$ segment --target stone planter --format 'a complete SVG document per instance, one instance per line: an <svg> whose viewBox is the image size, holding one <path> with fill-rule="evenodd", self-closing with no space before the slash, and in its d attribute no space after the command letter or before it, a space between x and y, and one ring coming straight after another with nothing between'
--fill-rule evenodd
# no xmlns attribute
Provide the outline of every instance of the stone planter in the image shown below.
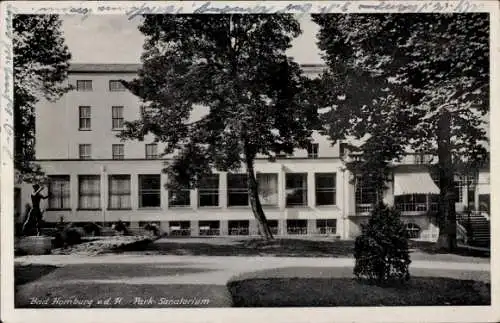
<svg viewBox="0 0 500 323"><path fill-rule="evenodd" d="M29 255L39 255L50 254L52 247L52 237L48 236L30 236L26 237L23 237L19 239L18 245L18 249L23 251Z"/></svg>

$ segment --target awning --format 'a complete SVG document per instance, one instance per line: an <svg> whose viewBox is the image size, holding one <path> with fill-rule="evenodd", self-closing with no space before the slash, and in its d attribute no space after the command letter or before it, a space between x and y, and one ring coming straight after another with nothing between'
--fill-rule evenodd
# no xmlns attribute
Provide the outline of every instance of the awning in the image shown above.
<svg viewBox="0 0 500 323"><path fill-rule="evenodd" d="M394 176L394 195L396 196L400 195L415 194L439 194L440 190L439 189L432 179L429 173L411 173L397 174L397 172Z"/></svg>

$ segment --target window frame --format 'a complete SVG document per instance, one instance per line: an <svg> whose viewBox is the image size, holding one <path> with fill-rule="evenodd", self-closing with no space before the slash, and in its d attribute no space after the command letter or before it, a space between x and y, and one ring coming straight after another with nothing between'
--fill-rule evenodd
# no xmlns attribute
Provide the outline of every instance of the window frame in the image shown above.
<svg viewBox="0 0 500 323"><path fill-rule="evenodd" d="M115 160L124 160L125 158L125 145L123 144L112 144L112 159ZM115 148L121 148L121 154L116 154Z"/></svg>
<svg viewBox="0 0 500 323"><path fill-rule="evenodd" d="M285 173L285 188L286 194L285 199L285 204L287 208L302 207L308 207L308 173L294 172L296 173ZM303 184L301 188L295 187L289 187L289 176L302 176L302 182ZM297 190L302 192L302 198L303 200L301 204L290 203L289 200L290 195L294 195L297 191ZM293 190L293 193L289 193L290 190Z"/></svg>
<svg viewBox="0 0 500 323"><path fill-rule="evenodd" d="M149 160L153 160L158 159L158 144L155 143L145 144L145 159ZM148 147L155 147L155 154L148 154Z"/></svg>
<svg viewBox="0 0 500 323"><path fill-rule="evenodd" d="M187 188L184 188L176 190L169 189L168 192L168 207L171 208L187 208L191 207L191 190ZM174 193L180 193L184 194L187 193L187 204L172 204L173 196Z"/></svg>
<svg viewBox="0 0 500 323"><path fill-rule="evenodd" d="M48 203L48 210L71 210L71 175L49 175L48 178L49 178L48 189L49 194ZM60 191L64 192L60 196L54 193L54 189L52 187L54 180L64 181L68 187L67 192L65 189ZM60 206L54 206L51 201L56 198L60 198ZM68 200L68 206L64 205L65 198L69 199Z"/></svg>
<svg viewBox="0 0 500 323"><path fill-rule="evenodd" d="M200 180L198 187L198 207L203 208L219 208L220 206L220 175L218 174L213 174L206 176ZM218 202L214 205L202 205L202 196L212 196L212 197L216 196L216 200ZM209 178L216 178L217 180L217 188L206 188L202 187L205 181L209 180Z"/></svg>
<svg viewBox="0 0 500 323"><path fill-rule="evenodd" d="M76 80L76 90L79 92L88 92L93 91L93 80L87 79L79 79L81 80ZM85 86L81 86L78 84L83 84L87 85L90 84L90 87Z"/></svg>
<svg viewBox="0 0 500 323"><path fill-rule="evenodd" d="M315 198L316 206L333 206L337 205L337 193L336 186L337 178L337 174L334 172L330 173L323 172L319 173L315 173ZM318 182L319 184L318 178L323 176L325 177L328 176L332 176L333 178L333 187L318 187ZM319 204L318 201L318 193L333 193L332 195L333 201L332 203L324 204Z"/></svg>
<svg viewBox="0 0 500 323"><path fill-rule="evenodd" d="M228 207L246 207L250 206L250 200L248 190L248 175L244 173L227 173L227 203ZM246 196L246 204L231 203L231 196ZM230 183L232 179L236 179L239 177L245 179L240 183L245 183L240 187L230 187Z"/></svg>
<svg viewBox="0 0 500 323"><path fill-rule="evenodd" d="M79 159L82 160L91 160L92 158L92 145L90 144L79 144ZM82 148L83 148L86 147L88 148L88 152L85 152L88 154L82 154Z"/></svg>
<svg viewBox="0 0 500 323"><path fill-rule="evenodd" d="M142 174L138 175L138 193L139 197L138 206L141 209L157 209L161 208L161 175L153 174ZM158 199L158 205L150 206L144 206L143 203L143 194L150 195L157 195ZM159 187L157 188L152 188L144 189L142 185L142 180L148 178L153 178L158 179Z"/></svg>
<svg viewBox="0 0 500 323"><path fill-rule="evenodd" d="M318 151L319 153L319 144L317 143L309 143L307 149L307 158L310 159L317 159L319 156Z"/></svg>
<svg viewBox="0 0 500 323"><path fill-rule="evenodd" d="M91 106L80 106L78 107L79 113L79 126L78 130L81 131L90 131L92 128L92 117ZM88 112L88 116L83 116L86 114L81 112L85 111L86 109ZM88 127L82 126L85 122L86 120L88 123Z"/></svg>
<svg viewBox="0 0 500 323"><path fill-rule="evenodd" d="M115 131L124 129L124 115L123 117L124 111L124 106L112 106L111 113L112 111L112 130L116 130ZM115 121L116 121L122 126L118 127L115 127ZM117 118L115 115L115 111L120 111L119 115Z"/></svg>
<svg viewBox="0 0 500 323"><path fill-rule="evenodd" d="M112 79L113 80L109 80L108 84L108 88L109 92L122 92L126 91L126 89L123 85L120 80ZM112 84L119 84L120 86L114 88L113 89Z"/></svg>
<svg viewBox="0 0 500 323"><path fill-rule="evenodd" d="M101 210L102 206L101 205L101 185L100 180L101 182L101 176L99 175L78 175L78 209L81 210ZM93 192L86 194L82 194L82 183L84 179L88 180L93 179L91 180L96 181L99 183L97 192ZM88 197L86 196L94 197L98 197L97 202L98 200L97 207L83 207L82 204L82 197Z"/></svg>
<svg viewBox="0 0 500 323"><path fill-rule="evenodd" d="M131 175L116 174L112 174L108 176L108 209L111 210L131 210ZM117 192L112 192L112 186L111 181L112 183L113 179L123 180L127 180L128 182L128 192L123 192L115 193ZM128 198L128 206L124 207L121 206L121 198L120 201L120 206L116 207L112 206L111 203L112 205L111 198L114 196L120 196L118 197L127 196Z"/></svg>

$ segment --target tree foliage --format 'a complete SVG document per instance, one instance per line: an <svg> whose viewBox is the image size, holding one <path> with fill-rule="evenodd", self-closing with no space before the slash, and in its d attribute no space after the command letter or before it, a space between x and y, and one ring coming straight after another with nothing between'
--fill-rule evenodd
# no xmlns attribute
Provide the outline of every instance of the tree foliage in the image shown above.
<svg viewBox="0 0 500 323"><path fill-rule="evenodd" d="M392 161L400 159L406 151L425 152L437 156L441 197L442 215L454 226L453 176L458 164L475 163L488 157L488 140L486 130L489 105L489 18L487 14L467 13L463 14L386 14L316 15L312 18L320 27L318 45L325 53L325 57L329 70L323 77L324 86L329 86L330 90L323 95L323 101L332 108L322 116L324 131L334 142L348 136L367 139L360 145L361 159L353 167L366 175L386 169ZM383 176L377 176L378 185L382 185ZM453 228L448 232L453 235Z"/></svg>
<svg viewBox="0 0 500 323"><path fill-rule="evenodd" d="M14 148L15 154L14 167L21 173L23 178L27 180L41 174L40 167L32 162L35 160L35 106L41 99L56 100L71 88L64 82L67 76L71 55L65 43L61 28L61 21L57 15L16 15L13 20L14 35L13 40L14 64L14 119L15 141Z"/></svg>
<svg viewBox="0 0 500 323"><path fill-rule="evenodd" d="M142 59L143 65L138 78L125 85L142 100L147 110L142 119L126 123L127 128L121 137L143 139L146 134L153 134L156 140L167 144L165 154L174 154L175 158L167 166L165 170L169 175L171 185L177 187L195 187L201 178L215 169L222 171L238 171L244 163L247 170L250 199L253 211L267 237L271 236L258 197L253 165L256 157L267 156L272 160L278 152L292 153L295 147L307 147L317 113L308 96L309 81L302 73L299 65L284 54L291 45L291 41L301 33L299 22L291 14L274 15L146 15L140 29L146 37ZM201 107L206 107L209 112L192 121L192 115Z"/></svg>
<svg viewBox="0 0 500 323"><path fill-rule="evenodd" d="M380 282L408 280L410 276L409 270L410 260L406 227L401 221L399 211L380 203L374 209L368 223L362 226L362 234L356 238L354 251L355 261L354 273L356 277Z"/></svg>

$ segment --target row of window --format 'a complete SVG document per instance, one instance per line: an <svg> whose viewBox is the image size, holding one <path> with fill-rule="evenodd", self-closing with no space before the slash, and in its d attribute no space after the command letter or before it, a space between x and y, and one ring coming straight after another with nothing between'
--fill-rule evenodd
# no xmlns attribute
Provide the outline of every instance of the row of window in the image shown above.
<svg viewBox="0 0 500 323"><path fill-rule="evenodd" d="M316 219L316 232L309 232L307 222L307 220L286 220L286 232L291 235L318 234L335 234L337 226L337 219ZM250 235L249 224L249 220L228 220L227 233L230 235ZM221 235L220 221L199 221L198 235L203 236ZM192 232L190 221L171 221L169 224L170 235L177 236L189 236ZM267 222L273 235L279 235L278 220L268 220Z"/></svg>
<svg viewBox="0 0 500 323"><path fill-rule="evenodd" d="M78 180L78 209L101 209L101 179L99 175L79 175ZM131 209L131 175L108 175L108 182L109 198L108 209ZM138 188L139 207L143 208L154 207L161 207L161 180L160 175L139 175ZM307 173L286 173L286 207L308 206ZM49 203L49 209L70 209L70 176L50 176L49 189L50 194ZM336 205L336 173L315 173L315 193L317 206ZM227 200L228 206L249 206L249 195L247 189L247 174L227 174ZM270 173L258 173L257 178L261 204L265 206L278 206L278 174ZM200 183L198 190L198 207L219 207L219 174L214 174L203 179ZM168 201L169 207L191 207L191 190L187 189L176 190L168 190Z"/></svg>
<svg viewBox="0 0 500 323"><path fill-rule="evenodd" d="M92 114L90 106L79 106L79 131L87 131L91 130L92 124ZM124 115L123 117L124 107L122 106L112 106L112 113L111 124L112 130L122 130L124 126Z"/></svg>
<svg viewBox="0 0 500 323"><path fill-rule="evenodd" d="M89 91L93 91L93 84L92 80L77 80L76 83L76 90L79 91L83 91L87 92ZM114 92L121 91L125 91L126 89L120 80L110 80L109 83L109 91Z"/></svg>
<svg viewBox="0 0 500 323"><path fill-rule="evenodd" d="M79 159L88 160L92 159L92 144L79 144ZM124 144L112 144L112 159L121 160L125 158L125 148ZM158 149L157 144L145 144L145 159L158 159Z"/></svg>

